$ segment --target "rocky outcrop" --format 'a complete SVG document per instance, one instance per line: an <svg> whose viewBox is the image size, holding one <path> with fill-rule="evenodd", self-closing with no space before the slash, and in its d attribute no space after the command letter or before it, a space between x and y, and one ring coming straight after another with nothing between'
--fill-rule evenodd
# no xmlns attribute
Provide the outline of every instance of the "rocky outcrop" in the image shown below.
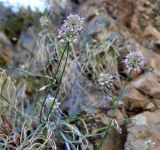
<svg viewBox="0 0 160 150"><path fill-rule="evenodd" d="M131 81L129 82L124 95L121 101L124 105L122 105L122 109L118 110L126 117L133 117L133 121L137 116L142 122L142 126L137 125L133 123L127 126L127 139L125 145L125 150L141 150L146 149L145 142L150 139L156 143L156 149L158 149L160 141L159 140L159 122L158 115L160 114L159 110L160 106L160 66L159 62L160 58L159 52L160 48L159 43L160 35L159 8L160 4L159 1L153 0L141 0L137 1L127 0L102 0L98 1L94 0L78 0L77 11L80 14L85 17L86 21L87 21L86 30L84 37L87 42L92 38L96 39L99 45L104 42L104 37L109 37L110 42L113 46L119 53L118 62L118 66L119 72L123 72L121 76L126 77L127 75L123 70L123 66L121 62L125 55L131 50L136 50L141 52L144 57L146 61L146 65L144 69L140 75L134 74L131 75ZM112 149L117 149L117 147L112 148L110 142L103 144L104 149L109 146L111 150ZM107 111L107 114L110 118L110 110L112 113L112 109ZM119 141L118 137L110 141ZM106 105L110 105L109 103Z"/></svg>

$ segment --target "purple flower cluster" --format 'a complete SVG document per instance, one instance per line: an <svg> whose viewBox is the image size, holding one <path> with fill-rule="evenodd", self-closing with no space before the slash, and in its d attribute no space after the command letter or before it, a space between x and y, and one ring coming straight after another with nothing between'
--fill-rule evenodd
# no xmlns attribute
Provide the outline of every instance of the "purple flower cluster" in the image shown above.
<svg viewBox="0 0 160 150"><path fill-rule="evenodd" d="M78 41L78 37L80 33L84 28L83 29L84 18L83 18L78 15L69 14L71 15L67 16L67 18L68 19L64 20L64 22L61 27L58 31L58 38L59 38L61 43L65 43L67 41L75 43Z"/></svg>
<svg viewBox="0 0 160 150"><path fill-rule="evenodd" d="M126 57L123 62L125 66L125 70L126 68L128 73L133 70L138 73L140 73L144 67L145 63L143 56L138 52L136 51L132 52L130 52L130 53L126 55Z"/></svg>

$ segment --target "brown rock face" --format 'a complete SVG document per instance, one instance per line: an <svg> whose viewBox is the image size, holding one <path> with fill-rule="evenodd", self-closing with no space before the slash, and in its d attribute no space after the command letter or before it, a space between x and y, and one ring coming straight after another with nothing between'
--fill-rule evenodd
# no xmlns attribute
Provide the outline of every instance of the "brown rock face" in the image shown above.
<svg viewBox="0 0 160 150"><path fill-rule="evenodd" d="M102 150L124 150L124 146L123 142L125 141L123 141L125 138L125 134L123 133L124 134L119 134L116 130L112 130L109 135L107 139L105 141L102 147Z"/></svg>
<svg viewBox="0 0 160 150"><path fill-rule="evenodd" d="M134 82L135 84L134 83L135 88L142 92L146 95L150 96L157 99L160 99L160 77L157 75L153 73L149 72L150 73L147 73L142 77L138 80Z"/></svg>
<svg viewBox="0 0 160 150"><path fill-rule="evenodd" d="M148 110L153 111L157 108L155 107L159 108L160 102L160 89L159 76L152 72L148 72L146 73L130 83L129 84L126 90L124 97L124 102L125 108L129 110L130 111L136 111L140 110L140 111L144 110Z"/></svg>
<svg viewBox="0 0 160 150"><path fill-rule="evenodd" d="M132 150L141 150L146 149L146 144L145 144L147 140L152 140L155 144L155 146L153 146L157 149L155 150L159 150L160 148L160 121L159 114L160 116L160 111L155 111L157 112L145 112L134 117L133 119L133 123L128 126L127 128L128 134L127 139L125 145L125 149Z"/></svg>
<svg viewBox="0 0 160 150"><path fill-rule="evenodd" d="M125 108L131 111L134 111L140 109L139 111L141 111L144 107L145 109L145 106L149 103L149 99L144 95L143 95L137 90L133 87L128 87L126 91L123 100L124 98L124 102Z"/></svg>
<svg viewBox="0 0 160 150"><path fill-rule="evenodd" d="M160 107L160 66L159 59L160 61L159 48L160 29L159 14L159 1L153 0L140 0L136 1L128 0L102 0L98 1L94 0L79 0L80 4L78 11L82 16L85 16L87 22L86 28L91 35L97 40L103 43L103 38L102 38L105 34L109 36L116 50L120 53L119 57L119 63L123 59L126 54L131 50L136 50L141 52L144 57L146 61L146 65L143 71L140 75L132 75L131 77L132 81L128 83L124 96L122 100L124 103L124 109L127 113L127 115L131 116L139 114L132 119L138 118L139 122L135 121L127 127L128 134L124 149L121 135L111 131L110 134L104 143L102 149L105 150L118 150L122 149L129 150L145 150L146 148L145 142L150 139L155 142L156 150L160 150L160 118L159 120L160 111L158 110ZM110 116L111 109L106 115ZM103 26L99 25L103 22ZM144 112L149 111L151 112Z"/></svg>

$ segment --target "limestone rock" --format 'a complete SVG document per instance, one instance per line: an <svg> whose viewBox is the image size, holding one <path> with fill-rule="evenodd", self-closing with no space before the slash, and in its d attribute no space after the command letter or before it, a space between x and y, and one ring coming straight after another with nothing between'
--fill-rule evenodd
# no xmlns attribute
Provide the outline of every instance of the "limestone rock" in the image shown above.
<svg viewBox="0 0 160 150"><path fill-rule="evenodd" d="M152 72L146 72L145 74L140 76L138 79L134 80L133 81L129 83L126 89L123 100L124 100L124 104L125 108L129 110L130 111L136 110L137 112L138 108L140 110L147 110L154 111L155 109L160 107L160 89L159 76Z"/></svg>
<svg viewBox="0 0 160 150"><path fill-rule="evenodd" d="M35 36L33 31L33 33L27 32L22 32L19 39L18 43L18 47L21 47L21 52L23 50L27 50L31 52L32 52L33 49L35 45Z"/></svg>
<svg viewBox="0 0 160 150"><path fill-rule="evenodd" d="M145 107L145 109L152 111L155 111L156 109L156 108L155 104L154 104L150 102L151 103L148 103Z"/></svg>
<svg viewBox="0 0 160 150"><path fill-rule="evenodd" d="M156 74L149 72L147 73L143 76L134 82L134 87L140 91L141 91L146 95L148 95L154 98L159 99L160 99L160 76L157 76Z"/></svg>
<svg viewBox="0 0 160 150"><path fill-rule="evenodd" d="M155 142L155 146L156 150L159 150L160 148L160 121L159 114L160 116L160 111L155 111L157 112L145 112L138 115L132 118L133 121L132 122L127 128L128 133L127 138L125 145L125 149L128 150L141 150L145 149L145 140L146 142L149 138L150 139Z"/></svg>
<svg viewBox="0 0 160 150"><path fill-rule="evenodd" d="M108 150L106 149L111 150L124 150L123 140L125 139L125 134L123 133L124 134L119 134L115 129L113 130L109 133L108 137L104 142L101 149L104 150Z"/></svg>
<svg viewBox="0 0 160 150"><path fill-rule="evenodd" d="M144 95L143 96L140 92L130 85L129 85L125 92L123 99L124 101L124 106L126 109L131 111L136 110L140 110L144 109L147 104L149 103L149 99Z"/></svg>

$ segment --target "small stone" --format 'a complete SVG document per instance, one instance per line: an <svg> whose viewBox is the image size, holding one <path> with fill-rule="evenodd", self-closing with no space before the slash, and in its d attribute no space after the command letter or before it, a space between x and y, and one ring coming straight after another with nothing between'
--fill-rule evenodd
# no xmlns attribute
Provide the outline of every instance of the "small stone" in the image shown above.
<svg viewBox="0 0 160 150"><path fill-rule="evenodd" d="M129 110L131 111L135 110L140 109L140 110L145 108L145 106L149 103L149 99L144 95L141 94L138 90L133 87L134 83L135 84L134 80L132 85L132 83L128 85L128 87L126 89L125 93L123 97L124 103L124 107Z"/></svg>
<svg viewBox="0 0 160 150"><path fill-rule="evenodd" d="M160 109L160 99L153 99L153 103L155 104L158 109Z"/></svg>
<svg viewBox="0 0 160 150"><path fill-rule="evenodd" d="M146 107L144 107L148 110L152 111L156 110L156 106L152 103L148 103Z"/></svg>
<svg viewBox="0 0 160 150"><path fill-rule="evenodd" d="M103 113L99 113L95 115L97 116L96 117L100 118L103 124L108 124L109 122L109 118Z"/></svg>

